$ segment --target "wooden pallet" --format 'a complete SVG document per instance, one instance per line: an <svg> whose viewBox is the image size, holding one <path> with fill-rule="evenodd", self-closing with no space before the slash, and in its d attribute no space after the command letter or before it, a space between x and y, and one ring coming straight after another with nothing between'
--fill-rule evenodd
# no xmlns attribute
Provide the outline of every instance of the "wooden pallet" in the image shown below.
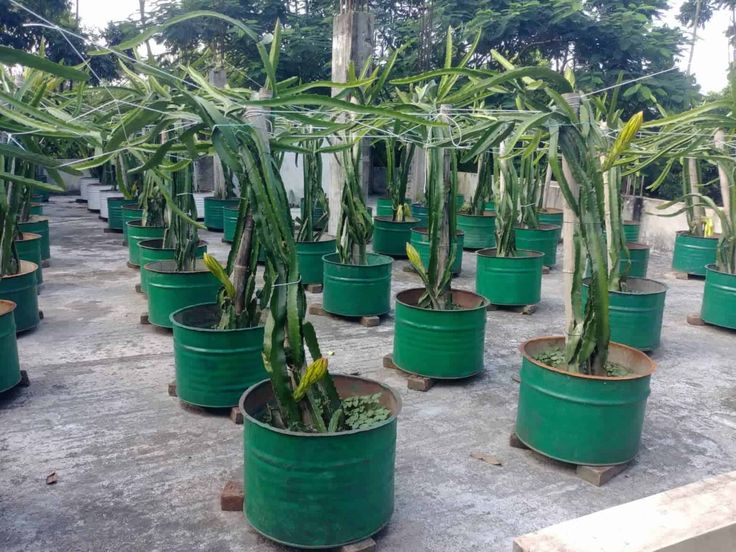
<svg viewBox="0 0 736 552"><path fill-rule="evenodd" d="M233 480L226 481L226 483L220 495L220 505L222 511L240 512L242 514L245 501L245 495L243 485L241 481ZM336 548L333 552L375 552L376 548L376 541L372 538L368 538L361 541Z"/></svg>
<svg viewBox="0 0 736 552"><path fill-rule="evenodd" d="M375 327L380 325L381 321L381 316L372 316L350 317L336 315L325 311L321 303L314 303L308 306L308 313L317 316L325 316L340 320L351 321L356 321L366 327Z"/></svg>
<svg viewBox="0 0 736 552"><path fill-rule="evenodd" d="M706 278L704 276L682 272L674 271L672 274L675 279L682 280L697 280L702 281Z"/></svg>
<svg viewBox="0 0 736 552"><path fill-rule="evenodd" d="M221 408L210 408L193 405L180 401L180 403L185 409L197 412L214 413L223 412L227 409ZM232 422L238 425L243 425L243 416L238 406L230 408L228 416ZM173 381L168 384L168 395L172 397L178 397L176 381Z"/></svg>
<svg viewBox="0 0 736 552"><path fill-rule="evenodd" d="M544 275L550 274L551 270L552 270L551 267L547 266L543 266L542 273Z"/></svg>
<svg viewBox="0 0 736 552"><path fill-rule="evenodd" d="M407 379L407 389L425 392L433 387L437 380L422 376L407 373L402 371L393 361L393 356L390 352L383 357L383 367L387 369L397 370L399 372L405 375Z"/></svg>
<svg viewBox="0 0 736 552"><path fill-rule="evenodd" d="M41 267L44 268L48 268L51 266L50 263L50 259L46 259L41 261Z"/></svg>
<svg viewBox="0 0 736 552"><path fill-rule="evenodd" d="M151 323L149 317L149 313L145 312L140 315L140 325L146 325L150 326L156 331L163 334L169 335L173 332L172 328L161 327Z"/></svg>
<svg viewBox="0 0 736 552"><path fill-rule="evenodd" d="M122 234L123 231L122 230L114 229L108 227L104 227L106 228L103 228L103 233L110 234Z"/></svg>
<svg viewBox="0 0 736 552"><path fill-rule="evenodd" d="M140 283L136 284L135 285L135 289L136 293L142 294L142 288Z"/></svg>
<svg viewBox="0 0 736 552"><path fill-rule="evenodd" d="M136 265L133 264L128 261L127 260L126 264L128 267L134 270L140 270L140 266Z"/></svg>
<svg viewBox="0 0 736 552"><path fill-rule="evenodd" d="M598 466L576 465L576 475L587 482L599 487L602 486L615 477L626 470L631 465L631 461L627 463L608 466ZM513 448L525 450L531 450L528 446L521 441L515 432L510 434L509 445Z"/></svg>
<svg viewBox="0 0 736 552"><path fill-rule="evenodd" d="M321 284L308 284L304 285L305 292L306 291L313 294L318 294L323 292L323 285Z"/></svg>
<svg viewBox="0 0 736 552"><path fill-rule="evenodd" d="M505 311L512 312L524 315L532 315L537 309L537 304L527 305L521 305L513 306L499 305L489 304L486 309L488 311Z"/></svg>

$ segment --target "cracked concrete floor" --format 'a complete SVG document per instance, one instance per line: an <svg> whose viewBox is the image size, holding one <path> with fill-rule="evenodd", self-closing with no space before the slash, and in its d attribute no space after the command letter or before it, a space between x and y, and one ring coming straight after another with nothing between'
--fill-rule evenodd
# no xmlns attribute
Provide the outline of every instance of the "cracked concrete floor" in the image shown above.
<svg viewBox="0 0 736 552"><path fill-rule="evenodd" d="M138 323L146 301L133 290L139 274L128 268L120 234L103 234L103 223L70 196L54 197L45 212L51 217L52 261L39 302L46 316L37 330L19 338L20 361L31 377L31 386L0 395L0 551L281 551L250 529L240 514L219 511L219 493L226 479L240 478L242 459L242 429L225 417L187 411L166 393L173 376L172 337ZM518 386L512 379L520 364L518 345L528 337L561 333L563 312L560 270L543 277L543 301L533 317L498 311L488 313L485 373L463 383L439 384L426 393L408 391L402 375L382 368L381 357L392 348L392 319L373 329L322 317L313 318L323 347L338 353L330 366L337 372L357 372L399 389L404 405L398 427L395 513L388 527L376 538L380 551L509 551L514 536L730 470L736 465L736 373L733 369L734 333L710 327L687 326L685 316L700 309L703 281L679 281L669 276L670 253L653 252L649 275L669 285L661 348L654 356L659 366L653 379L641 450L634 465L601 489L579 480L572 468L507 446L515 415ZM475 264L473 254L466 252L457 288L474 289ZM418 279L402 270L406 261L394 263L394 292L418 285ZM212 251L223 259L228 249L217 234L202 232ZM472 452L490 453L502 461L500 468L469 457ZM55 470L59 483L47 487L45 477Z"/></svg>

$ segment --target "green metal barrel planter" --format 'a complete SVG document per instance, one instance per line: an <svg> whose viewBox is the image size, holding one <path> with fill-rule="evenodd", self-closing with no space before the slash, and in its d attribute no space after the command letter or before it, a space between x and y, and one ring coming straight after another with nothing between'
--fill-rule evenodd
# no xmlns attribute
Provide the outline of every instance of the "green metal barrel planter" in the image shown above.
<svg viewBox="0 0 736 552"><path fill-rule="evenodd" d="M484 352L487 300L469 291L452 290L452 301L459 308L452 310L433 310L417 306L418 301L425 292L424 288L408 290L398 293L396 297L393 361L396 366L405 372L438 379L458 379L470 377L482 371L484 367Z"/></svg>
<svg viewBox="0 0 736 552"><path fill-rule="evenodd" d="M623 226L626 242L638 242L640 234L640 223L633 221L624 221Z"/></svg>
<svg viewBox="0 0 736 552"><path fill-rule="evenodd" d="M487 212L482 215L457 214L457 228L464 232L464 241L463 248L471 250L495 247L496 243L495 226L495 221L496 217L495 213Z"/></svg>
<svg viewBox="0 0 736 552"><path fill-rule="evenodd" d="M49 217L31 216L28 222L19 222L18 226L21 232L28 232L41 235L41 252L43 261L51 258L50 247Z"/></svg>
<svg viewBox="0 0 736 552"><path fill-rule="evenodd" d="M136 221L131 221L127 222L128 244L129 255L128 266L132 268L136 268L141 266L139 243L146 240L163 238L166 228L162 226L143 226L141 220Z"/></svg>
<svg viewBox="0 0 736 552"><path fill-rule="evenodd" d="M456 194L455 199L455 203L456 211L458 211L463 207L465 203L465 199L464 195L460 194Z"/></svg>
<svg viewBox="0 0 736 552"><path fill-rule="evenodd" d="M534 358L553 349L564 350L564 337L540 337L523 343L521 347L522 359L518 405L515 431L519 439L531 449L556 460L581 465L612 465L625 463L633 459L639 448L647 401L650 391L650 378L655 369L655 363L641 351L613 342L609 347L609 361L624 367L632 374L624 377L606 377L582 375L550 367Z"/></svg>
<svg viewBox="0 0 736 552"><path fill-rule="evenodd" d="M204 221L207 228L212 231L224 231L223 207L238 207L240 200L239 198L223 199L219 199L212 197L206 197L204 201Z"/></svg>
<svg viewBox="0 0 736 552"><path fill-rule="evenodd" d="M36 273L36 279L39 286L43 283L41 244L42 237L38 234L30 233L22 233L22 239L15 241L16 250L20 259L32 262L38 266Z"/></svg>
<svg viewBox="0 0 736 552"><path fill-rule="evenodd" d="M233 207L223 207L222 211L223 221L223 236L222 241L228 243L234 242L240 210L239 206L235 206Z"/></svg>
<svg viewBox="0 0 736 552"><path fill-rule="evenodd" d="M374 225L372 241L372 248L375 253L397 257L406 257L406 243L410 242L411 236L411 230L417 223L417 219L410 219L400 222L393 221L391 216L385 217L378 216L374 218Z"/></svg>
<svg viewBox="0 0 736 552"><path fill-rule="evenodd" d="M159 261L176 260L176 250L173 248L163 248L163 239L151 239L138 242L140 264L141 268L140 273L140 285L142 294L147 294L147 290L149 274L145 267L149 264ZM207 250L207 243L200 240L199 244L196 251L196 258L201 259Z"/></svg>
<svg viewBox="0 0 736 552"><path fill-rule="evenodd" d="M32 195L32 201L37 202L45 203L49 202L50 192L46 190L35 190Z"/></svg>
<svg viewBox="0 0 736 552"><path fill-rule="evenodd" d="M561 239L563 218L563 212L561 209L553 208L540 208L537 214L539 223L541 224L558 226L557 234L558 238L558 243Z"/></svg>
<svg viewBox="0 0 736 552"><path fill-rule="evenodd" d="M323 308L327 312L348 317L375 316L386 314L390 311L391 277L393 259L387 256L367 253L367 264L363 265L341 264L338 253L323 256L324 268Z"/></svg>
<svg viewBox="0 0 736 552"><path fill-rule="evenodd" d="M539 303L541 299L541 294L544 254L536 251L517 250L515 257L498 257L496 248L477 251L476 292L487 299L493 305L531 305Z"/></svg>
<svg viewBox="0 0 736 552"><path fill-rule="evenodd" d="M123 232L124 228L123 211L123 207L128 206L137 206L139 200L133 199L128 199L116 197L107 198L108 210L108 229L118 232ZM139 220L142 215L142 209L141 212L137 219Z"/></svg>
<svg viewBox="0 0 736 552"><path fill-rule="evenodd" d="M484 210L487 211L491 211L495 212L496 208L496 206L495 201L489 201L484 203Z"/></svg>
<svg viewBox="0 0 736 552"><path fill-rule="evenodd" d="M621 273L631 277L640 278L646 278L648 269L648 265L650 253L650 246L638 243L627 243L626 245L630 258L630 266L625 258L620 259L620 269Z"/></svg>
<svg viewBox="0 0 736 552"><path fill-rule="evenodd" d="M16 304L14 314L16 329L18 333L33 329L40 323L38 304L38 294L36 277L37 265L28 261L20 260L20 272L15 275L7 275L0 279L0 300L10 301Z"/></svg>
<svg viewBox="0 0 736 552"><path fill-rule="evenodd" d="M188 271L176 271L176 261L167 260L154 262L147 265L145 269L149 272L147 289L148 301L148 319L151 324L161 327L172 328L171 314L184 308L216 300L221 285L206 267L203 262L198 261L194 270Z"/></svg>
<svg viewBox="0 0 736 552"><path fill-rule="evenodd" d="M0 359L3 359L0 363L0 393L8 390L16 386L21 380L20 367L17 348L15 319L14 312L16 305L13 301L0 300Z"/></svg>
<svg viewBox="0 0 736 552"><path fill-rule="evenodd" d="M411 237L410 242L418 252L425 268L429 266L430 258L430 251L428 235L428 229L425 227L414 227L411 231ZM451 248L452 253L455 257L452 267L452 274L456 276L461 273L463 256L464 232L458 231L456 235L456 239Z"/></svg>
<svg viewBox="0 0 736 552"><path fill-rule="evenodd" d="M538 251L544 253L544 266L551 267L556 266L557 250L561 230L560 226L548 224L539 224L538 228L517 227L514 229L516 246L519 250Z"/></svg>
<svg viewBox="0 0 736 552"><path fill-rule="evenodd" d="M736 275L719 271L714 263L706 266L706 275L701 310L701 318L707 323L730 329L736 329Z"/></svg>
<svg viewBox="0 0 736 552"><path fill-rule="evenodd" d="M137 221L141 221L143 216L143 210L136 205L132 205L124 205L122 208L123 240L123 245L128 245L128 222Z"/></svg>
<svg viewBox="0 0 736 552"><path fill-rule="evenodd" d="M30 214L33 215L37 215L39 216L43 215L43 205L40 203L32 203L30 207Z"/></svg>
<svg viewBox="0 0 736 552"><path fill-rule="evenodd" d="M428 224L428 208L420 203L415 203L411 205L412 217L417 220L417 227L427 228Z"/></svg>
<svg viewBox="0 0 736 552"><path fill-rule="evenodd" d="M684 273L702 276L706 276L706 265L715 263L719 236L705 237L692 236L688 231L680 231L676 235L672 263L673 270Z"/></svg>
<svg viewBox="0 0 736 552"><path fill-rule="evenodd" d="M378 217L393 217L393 202L391 198L380 198L377 200L376 215Z"/></svg>
<svg viewBox="0 0 736 552"><path fill-rule="evenodd" d="M326 225L326 221L322 221L322 217L324 216L324 209L316 203L315 204L312 211L313 223L313 228L316 230L323 230ZM300 203L300 216L303 221L305 218L305 205L304 198L301 198Z"/></svg>
<svg viewBox="0 0 736 552"><path fill-rule="evenodd" d="M332 375L340 398L373 394L380 394L382 405L391 411L392 415L388 420L366 429L329 433L301 433L276 428L261 421L266 405L274 401L271 383L267 380L249 389L241 398L240 406L244 419L244 515L254 529L271 540L298 548L331 548L366 539L381 530L390 520L394 507L394 479L397 417L401 409L400 397L387 386L367 379L342 375Z"/></svg>
<svg viewBox="0 0 736 552"><path fill-rule="evenodd" d="M219 306L215 303L187 307L175 312L170 316L173 329L173 338L177 394L180 400L193 405L212 408L223 408L237 406L244 391L268 376L264 368L262 357L264 334L264 326L229 330L216 329L220 316Z"/></svg>
<svg viewBox="0 0 736 552"><path fill-rule="evenodd" d="M323 284L324 267L323 256L336 252L336 240L328 236L322 236L322 240L315 242L296 242L298 265L302 284L306 285L311 284Z"/></svg>
<svg viewBox="0 0 736 552"><path fill-rule="evenodd" d="M667 286L654 280L635 278L627 278L626 283L628 291L624 292L609 291L609 318L611 333L611 340L644 351L653 351L659 347ZM587 302L589 282L585 280L582 291L583 305Z"/></svg>

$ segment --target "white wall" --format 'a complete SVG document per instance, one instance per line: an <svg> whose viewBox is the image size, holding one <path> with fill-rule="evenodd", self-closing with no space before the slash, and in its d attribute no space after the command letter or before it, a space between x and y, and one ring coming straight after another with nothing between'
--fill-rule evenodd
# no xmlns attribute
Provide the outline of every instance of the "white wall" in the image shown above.
<svg viewBox="0 0 736 552"><path fill-rule="evenodd" d="M292 152L285 153L280 173L284 184L290 205L294 206L298 206L300 201L303 196L303 177L302 158L297 156ZM332 154L322 154L322 187L329 195L329 189L331 178L331 167L334 157Z"/></svg>

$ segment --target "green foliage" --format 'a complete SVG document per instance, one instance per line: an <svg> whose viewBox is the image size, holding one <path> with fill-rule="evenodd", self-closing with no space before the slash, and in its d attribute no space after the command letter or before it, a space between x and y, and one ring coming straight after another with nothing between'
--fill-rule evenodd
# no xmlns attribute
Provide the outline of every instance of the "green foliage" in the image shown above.
<svg viewBox="0 0 736 552"><path fill-rule="evenodd" d="M305 151L302 155L303 181L303 197L304 205L301 219L298 220L299 226L297 237L297 242L314 242L319 240L323 233L329 219L329 203L322 187L322 155L319 151L319 145L317 141L304 141L303 146ZM321 210L321 214L318 218L317 215Z"/></svg>
<svg viewBox="0 0 736 552"><path fill-rule="evenodd" d="M346 428L352 430L366 429L389 419L391 415L390 411L381 405L380 400L382 395L378 394L362 396L354 396L343 399L342 403L342 407Z"/></svg>

